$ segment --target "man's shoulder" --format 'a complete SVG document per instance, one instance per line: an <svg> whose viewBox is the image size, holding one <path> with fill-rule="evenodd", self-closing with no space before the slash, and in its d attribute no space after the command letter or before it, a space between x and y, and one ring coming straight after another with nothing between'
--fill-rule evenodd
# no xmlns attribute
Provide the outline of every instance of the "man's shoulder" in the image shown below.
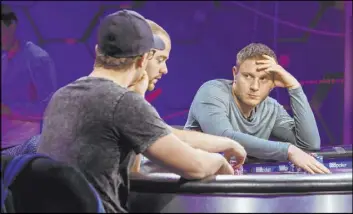
<svg viewBox="0 0 353 214"><path fill-rule="evenodd" d="M281 105L277 100L272 97L268 96L261 104L261 105L272 108L275 108Z"/></svg>
<svg viewBox="0 0 353 214"><path fill-rule="evenodd" d="M27 53L35 58L48 58L50 57L47 51L46 51L37 45L30 41L26 41L25 43L24 41L24 46Z"/></svg>
<svg viewBox="0 0 353 214"><path fill-rule="evenodd" d="M86 76L78 79L60 88L54 95L62 95L62 94L75 97L84 96L87 98L102 100L106 100L107 103L111 100L118 100L122 98L128 91L126 88L122 87L110 80L104 78L90 77Z"/></svg>
<svg viewBox="0 0 353 214"><path fill-rule="evenodd" d="M219 89L216 91L220 91L219 90L224 92L228 92L230 87L231 87L232 83L232 81L231 80L223 79L213 79L215 80L210 80L206 82L201 85L200 90L210 90Z"/></svg>
<svg viewBox="0 0 353 214"><path fill-rule="evenodd" d="M226 103L228 102L230 93L231 93L232 81L224 79L215 79L206 82L199 88L194 98L193 103L202 102L206 101L209 102L217 102L221 101Z"/></svg>

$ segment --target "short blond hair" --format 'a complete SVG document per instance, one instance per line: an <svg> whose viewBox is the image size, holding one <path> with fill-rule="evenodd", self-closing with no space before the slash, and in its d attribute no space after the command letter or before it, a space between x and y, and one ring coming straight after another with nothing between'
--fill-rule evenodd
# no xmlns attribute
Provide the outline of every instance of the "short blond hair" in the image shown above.
<svg viewBox="0 0 353 214"><path fill-rule="evenodd" d="M251 43L238 52L236 62L237 66L238 66L248 59L263 59L263 56L261 55L267 55L273 58L277 61L277 57L273 50L264 44L260 43Z"/></svg>
<svg viewBox="0 0 353 214"><path fill-rule="evenodd" d="M168 38L170 41L170 35L159 25L153 21L148 19L146 19L152 30L153 34L161 34Z"/></svg>

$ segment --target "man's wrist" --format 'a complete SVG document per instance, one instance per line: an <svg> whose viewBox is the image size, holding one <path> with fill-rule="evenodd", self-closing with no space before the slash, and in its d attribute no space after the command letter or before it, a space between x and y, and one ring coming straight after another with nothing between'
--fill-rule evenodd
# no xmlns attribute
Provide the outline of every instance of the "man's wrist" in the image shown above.
<svg viewBox="0 0 353 214"><path fill-rule="evenodd" d="M288 158L294 155L298 149L296 146L290 144L288 148Z"/></svg>
<svg viewBox="0 0 353 214"><path fill-rule="evenodd" d="M222 136L223 140L226 150L235 150L236 146L235 140L234 142L232 139L224 137L223 138Z"/></svg>
<svg viewBox="0 0 353 214"><path fill-rule="evenodd" d="M235 141L228 138L225 138L225 148L226 148L223 153L224 153L224 157L229 161L232 157L230 156L236 154L238 150L241 145L236 142Z"/></svg>
<svg viewBox="0 0 353 214"><path fill-rule="evenodd" d="M289 90L291 90L296 89L301 87L301 84L298 82L286 88Z"/></svg>

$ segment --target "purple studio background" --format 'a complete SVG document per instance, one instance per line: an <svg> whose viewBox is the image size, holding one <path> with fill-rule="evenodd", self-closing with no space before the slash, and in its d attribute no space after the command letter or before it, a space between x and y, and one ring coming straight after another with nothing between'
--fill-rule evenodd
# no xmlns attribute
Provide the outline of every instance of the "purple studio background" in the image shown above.
<svg viewBox="0 0 353 214"><path fill-rule="evenodd" d="M266 44L275 50L281 64L301 82L314 111L323 145L339 145L344 144L344 111L344 71L348 69L345 60L345 12L343 3L334 1L322 2L315 1L305 2L232 1L222 2L209 1L201 2L169 2L99 1L35 2L7 1L19 18L19 35L21 39L30 40L48 52L54 61L57 74L57 80L59 87L91 72L93 65L96 30L100 18L122 8L133 9L159 24L170 34L172 41L172 50L168 64L169 72L157 85L155 91L148 94L148 99L157 109L162 117L171 125L185 125L187 111L198 88L206 81L218 78L232 79L231 67L235 64L236 53L249 42L260 42ZM289 108L289 99L285 89L275 89L271 95L285 106ZM351 73L351 52L348 59ZM350 140L345 140L345 144L351 144Z"/></svg>

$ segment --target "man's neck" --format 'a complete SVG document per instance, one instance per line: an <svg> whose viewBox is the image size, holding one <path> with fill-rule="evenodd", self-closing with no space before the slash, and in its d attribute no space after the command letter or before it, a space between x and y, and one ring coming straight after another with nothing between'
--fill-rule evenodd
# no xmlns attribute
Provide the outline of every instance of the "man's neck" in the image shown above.
<svg viewBox="0 0 353 214"><path fill-rule="evenodd" d="M233 98L242 115L247 119L251 117L252 112L254 108L255 107L251 107L245 104L240 100L238 99L233 90L232 91Z"/></svg>
<svg viewBox="0 0 353 214"><path fill-rule="evenodd" d="M8 58L11 58L16 55L17 51L18 52L20 48L20 43L18 39L15 39L15 40L12 45L7 51Z"/></svg>
<svg viewBox="0 0 353 214"><path fill-rule="evenodd" d="M94 68L90 75L88 76L93 77L98 77L108 79L123 87L127 88L131 83L132 78L131 77L131 72L127 71L115 71L107 69L101 68Z"/></svg>

